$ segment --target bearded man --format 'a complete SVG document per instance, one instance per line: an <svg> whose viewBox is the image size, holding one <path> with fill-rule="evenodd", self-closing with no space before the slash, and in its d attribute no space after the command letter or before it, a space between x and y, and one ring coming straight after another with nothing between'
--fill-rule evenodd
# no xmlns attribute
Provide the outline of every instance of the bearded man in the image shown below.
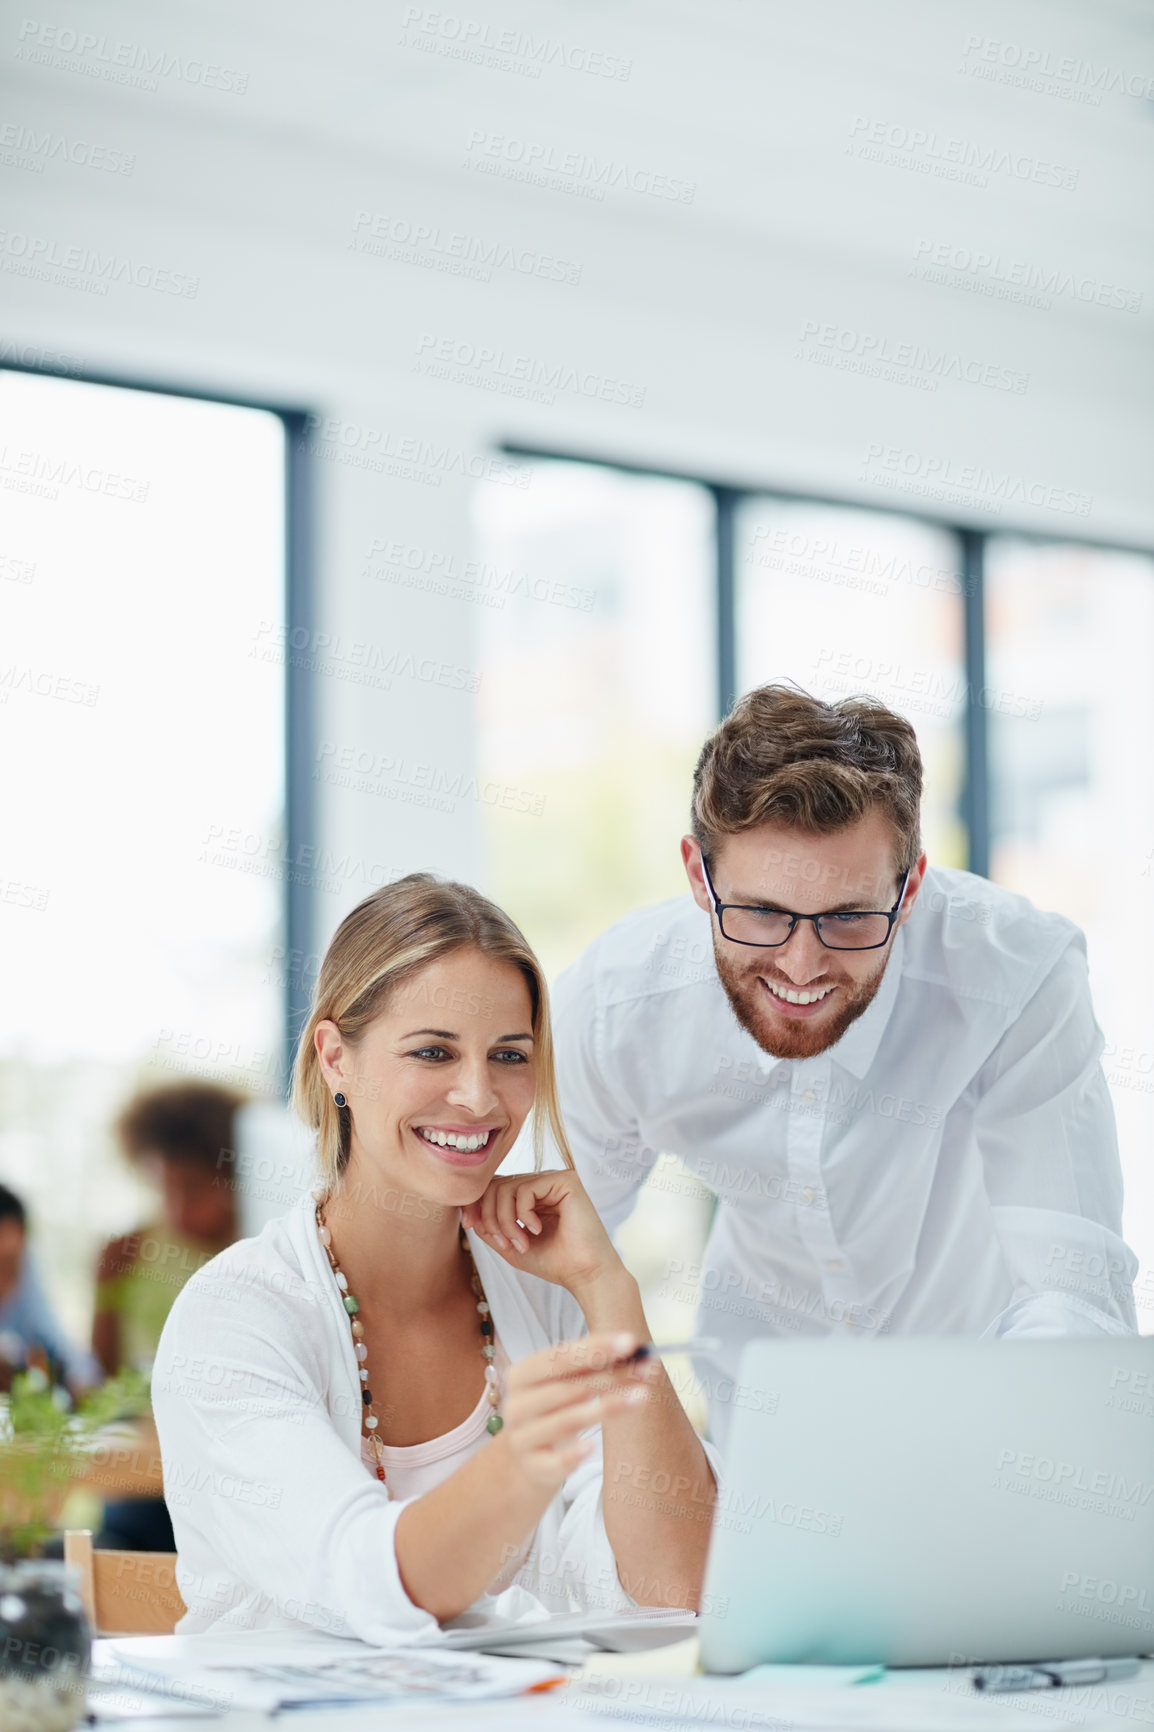
<svg viewBox="0 0 1154 1732"><path fill-rule="evenodd" d="M973 874L928 864L920 842L921 757L910 723L868 698L827 704L785 684L747 693L704 745L694 776L690 833L681 842L690 895L628 915L600 936L558 982L554 1006L560 1095L577 1169L610 1227L626 1218L659 1153L672 1152L718 1200L701 1263L668 1246L666 1290L699 1293L698 1329L720 1343L697 1367L719 1442L734 1406L766 1398L735 1381L742 1345L754 1337L1133 1333L1135 1258L1121 1237L1122 1188L1113 1111L1099 1060L1104 1042L1089 997L1084 937L1073 923Z"/></svg>

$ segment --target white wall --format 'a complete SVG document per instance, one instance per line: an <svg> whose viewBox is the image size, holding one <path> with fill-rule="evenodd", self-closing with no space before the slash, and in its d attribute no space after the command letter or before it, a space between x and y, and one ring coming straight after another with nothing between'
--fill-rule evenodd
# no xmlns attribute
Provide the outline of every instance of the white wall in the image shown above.
<svg viewBox="0 0 1154 1732"><path fill-rule="evenodd" d="M931 475L978 465L1052 500L989 511L988 482L966 475L954 518L1151 543L1150 426L1138 347L1150 315L1077 300L1073 282L1110 302L1147 291L1151 278L1141 148L1149 136L1154 55L1142 6L1009 3L928 7L920 0L785 5L743 0L480 4L459 14L345 0L328 9L291 1L59 4L8 16L0 42L11 89L5 196L3 355L66 352L92 371L178 382L304 406L374 434L375 453L425 440L448 456L424 481L320 459L319 629L474 671L473 609L363 574L367 547L378 536L464 560L470 548L468 464L505 437L854 498L927 505L925 493L876 488L880 447ZM318 681L323 740L399 760L468 773L470 696L403 675L386 691L329 676ZM480 875L475 801L439 813L321 782L321 836L334 853L364 864ZM544 254L581 266L578 284L535 280L499 264L486 282L350 250L357 211ZM551 405L414 372L424 337L485 347L643 386L643 407L596 401L562 388ZM946 378L931 390L797 357L807 322L1029 375L1023 393ZM513 155L553 150L562 187L579 184L577 156L694 188L691 202L612 184L598 200L465 168L499 134ZM115 261L105 295L22 273L35 244L39 267L77 247ZM1012 264L1064 279L1048 311L986 293ZM915 267L937 243L1002 260L949 286L919 278ZM993 153L1075 185L1036 184L998 166L977 186L923 171ZM923 134L910 166L851 155L874 125ZM94 147L135 157L128 174L37 152L22 127L88 156ZM127 281L128 267L197 279L194 295L177 295ZM1007 60L1043 67L1038 90L1000 81ZM321 910L322 938L362 889L354 882ZM1092 499L1085 517L1054 507L1073 493ZM101 38L69 54L70 30ZM486 62L503 49L521 71Z"/></svg>

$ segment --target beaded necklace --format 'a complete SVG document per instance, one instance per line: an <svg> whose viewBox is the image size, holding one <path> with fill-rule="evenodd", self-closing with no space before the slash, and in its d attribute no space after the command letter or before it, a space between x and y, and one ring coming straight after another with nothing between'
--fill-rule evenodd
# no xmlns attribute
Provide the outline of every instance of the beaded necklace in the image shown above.
<svg viewBox="0 0 1154 1732"><path fill-rule="evenodd" d="M368 1354L364 1326L359 1318L360 1304L349 1290L347 1279L340 1267L332 1243L331 1233L323 1218L324 1203L318 1200L315 1213L318 1236L341 1294L343 1306L349 1317L361 1387L363 1426L374 1455L376 1478L385 1484L384 1445L378 1434L379 1422L369 1382ZM463 1225L459 1230L459 1243L470 1264L470 1283L480 1318L481 1350L485 1365L485 1389L491 1411L486 1423L486 1431L493 1436L502 1429L503 1421L499 1409L501 1397L498 1375L494 1362L496 1350L491 1312Z"/></svg>

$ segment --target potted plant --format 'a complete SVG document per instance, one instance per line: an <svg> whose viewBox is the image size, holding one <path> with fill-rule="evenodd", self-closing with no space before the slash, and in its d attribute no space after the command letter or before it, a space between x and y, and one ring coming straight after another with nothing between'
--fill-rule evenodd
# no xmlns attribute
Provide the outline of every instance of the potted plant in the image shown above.
<svg viewBox="0 0 1154 1732"><path fill-rule="evenodd" d="M43 1371L34 1368L15 1377L6 1403L0 1403L0 1727L19 1727L30 1732L67 1732L85 1717L84 1677L89 1661L91 1634L72 1573L62 1562L43 1557L44 1546L55 1531L67 1493L84 1472L96 1435L111 1422L135 1417L148 1406L147 1382L138 1373L124 1373L85 1395L74 1406L65 1391L52 1387Z"/></svg>

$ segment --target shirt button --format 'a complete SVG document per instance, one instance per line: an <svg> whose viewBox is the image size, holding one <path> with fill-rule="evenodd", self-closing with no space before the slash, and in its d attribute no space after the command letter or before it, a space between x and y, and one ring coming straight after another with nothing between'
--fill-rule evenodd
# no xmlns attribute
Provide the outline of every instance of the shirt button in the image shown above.
<svg viewBox="0 0 1154 1732"><path fill-rule="evenodd" d="M816 1093L812 1090L806 1090L801 1096L802 1103L806 1105L811 1105L815 1104L817 1098Z"/></svg>
<svg viewBox="0 0 1154 1732"><path fill-rule="evenodd" d="M815 1193L812 1187L805 1187L802 1192L803 1201L808 1204L814 1201Z"/></svg>
<svg viewBox="0 0 1154 1732"><path fill-rule="evenodd" d="M826 1265L827 1269L834 1272L838 1272L844 1269L844 1261L837 1258L827 1260Z"/></svg>
<svg viewBox="0 0 1154 1732"><path fill-rule="evenodd" d="M848 1328L855 1328L857 1325L857 1319L852 1316L846 1316L844 1319L844 1325Z"/></svg>

